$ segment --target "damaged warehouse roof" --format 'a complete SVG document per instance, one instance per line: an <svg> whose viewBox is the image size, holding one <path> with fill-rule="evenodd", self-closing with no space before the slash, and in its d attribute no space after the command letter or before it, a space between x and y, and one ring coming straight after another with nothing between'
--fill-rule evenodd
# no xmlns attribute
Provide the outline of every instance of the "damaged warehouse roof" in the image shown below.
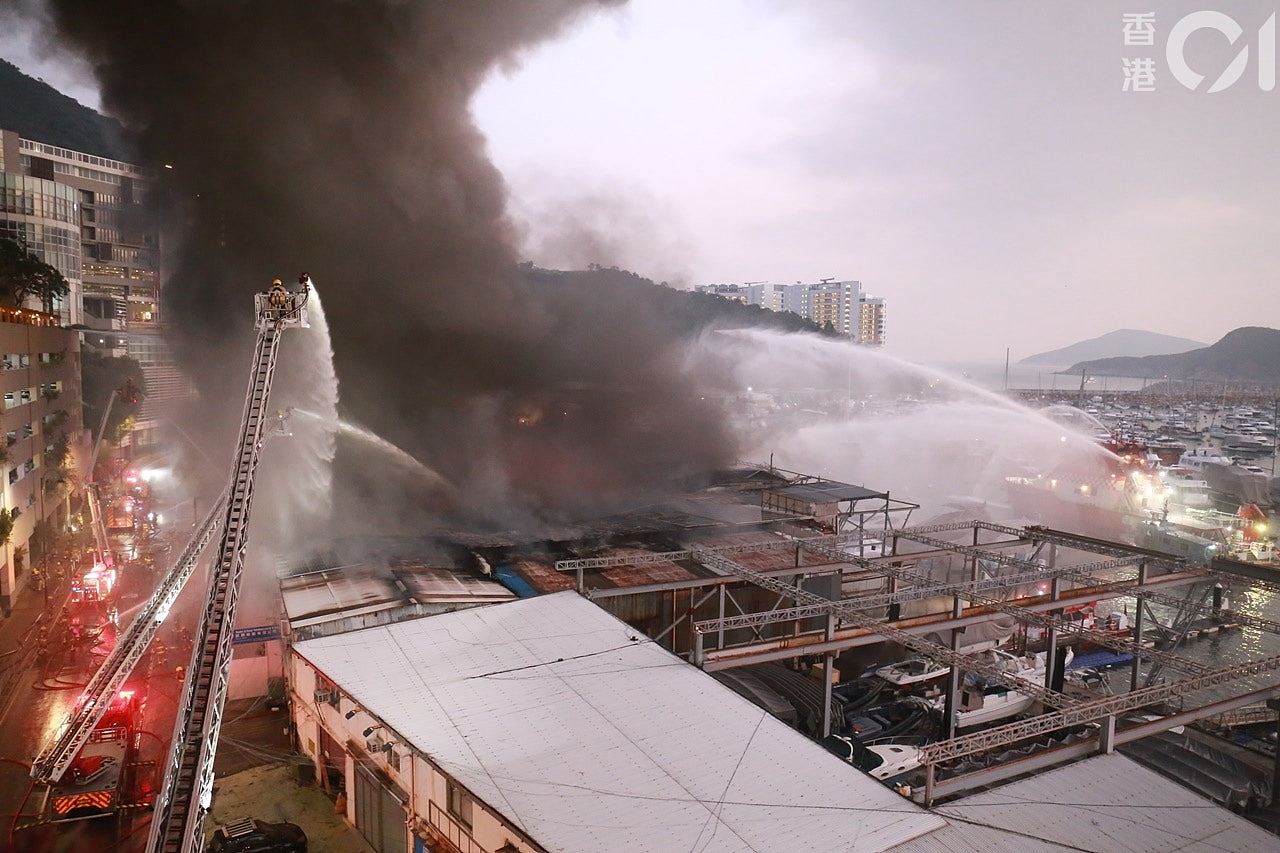
<svg viewBox="0 0 1280 853"><path fill-rule="evenodd" d="M304 639L514 599L516 595L501 584L459 565L457 556L427 540L409 537L363 537L345 540L324 551L293 563L280 578L280 592L289 626L295 638Z"/></svg>
<svg viewBox="0 0 1280 853"><path fill-rule="evenodd" d="M944 826L943 821L906 801L580 596L562 593L300 642L295 651L478 797L548 850L599 851L882 850Z"/></svg>

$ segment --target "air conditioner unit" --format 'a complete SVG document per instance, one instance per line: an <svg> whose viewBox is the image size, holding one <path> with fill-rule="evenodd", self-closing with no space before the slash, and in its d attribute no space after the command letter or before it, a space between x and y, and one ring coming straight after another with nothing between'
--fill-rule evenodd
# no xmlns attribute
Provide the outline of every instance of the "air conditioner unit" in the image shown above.
<svg viewBox="0 0 1280 853"><path fill-rule="evenodd" d="M337 699L336 691L329 689L316 689L314 692L314 701L317 703L332 703Z"/></svg>
<svg viewBox="0 0 1280 853"><path fill-rule="evenodd" d="M381 752L385 748L391 746L380 735L375 735L371 738L366 740L366 750L371 753Z"/></svg>

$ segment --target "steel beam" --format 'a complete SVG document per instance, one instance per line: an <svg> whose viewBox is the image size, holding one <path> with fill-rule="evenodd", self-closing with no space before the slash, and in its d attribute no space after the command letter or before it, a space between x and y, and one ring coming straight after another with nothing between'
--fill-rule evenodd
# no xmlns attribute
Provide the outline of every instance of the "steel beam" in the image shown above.
<svg viewBox="0 0 1280 853"><path fill-rule="evenodd" d="M852 623L928 656L941 663L958 666L964 670L982 676L988 680L1030 696L1050 707L1073 707L1077 702L1061 694L1046 690L1041 686L1017 677L974 656L961 654L865 615L836 601L828 601L829 610L843 621ZM695 550L695 559L712 569L727 574L736 574L757 585L793 599L811 604L827 601L815 594L778 580L760 575L716 553Z"/></svg>
<svg viewBox="0 0 1280 853"><path fill-rule="evenodd" d="M769 640L707 652L706 671L715 671L763 662L784 660L803 655L823 654L883 642L885 638L861 626L838 631L835 641L827 642L818 633ZM947 612L898 620L889 623L898 629L913 634L937 633L991 621L1003 614L984 606L969 608L959 620L952 619ZM1128 594L1134 587L1134 582L1130 581L1074 590L1056 603L1040 597L1021 605L1024 609L1039 612L1057 607L1069 607ZM1205 581L1207 576L1202 569L1158 577L1148 581L1148 588L1171 588Z"/></svg>
<svg viewBox="0 0 1280 853"><path fill-rule="evenodd" d="M978 787L985 787L1018 776L1095 754L1100 751L1100 738L1093 738L1073 744L1045 750L1024 758L947 779L934 781L933 796L935 800L957 795ZM1116 747L1180 726L1226 713L1234 709L1260 701L1273 693L1275 689L1269 687L1256 690L1174 714L1120 728L1115 731L1113 742ZM927 765L926 770L935 766Z"/></svg>
<svg viewBox="0 0 1280 853"><path fill-rule="evenodd" d="M1201 673L1209 671L1211 667L1163 651L1145 648L1142 643L1141 622L1138 621L1134 640L1125 640L1100 631L1085 628L1061 617L1030 611L1014 603L964 590L964 586L976 586L979 582L974 578L966 584L951 585L950 591L975 603L996 609L1025 622L1033 622L1053 632L1059 632L1134 656L1136 674L1137 660L1144 658L1184 672ZM1074 575L1093 581L1098 581L1079 566L1060 570L1046 566L1041 571L1042 578L1052 574L1055 586L1051 597L1057 594L1057 581L1059 577ZM933 583L930 578L900 569L881 567L882 571L891 572L900 580L920 585ZM1140 561L1136 590L1141 590L1146 580L1145 562ZM979 551L972 551L969 558L975 562L975 574ZM1122 558L1118 562L1127 564L1128 558ZM829 549L823 548L821 553L829 553ZM1052 663L1045 672L1051 672Z"/></svg>
<svg viewBox="0 0 1280 853"><path fill-rule="evenodd" d="M1220 613L1226 620L1270 633L1280 634L1280 623L1247 614L1237 610L1226 608L1217 611L1213 610L1212 605L1200 605L1196 608L1201 612ZM1145 593L1147 600L1177 608L1182 604L1181 600L1168 596L1155 593Z"/></svg>
<svg viewBox="0 0 1280 853"><path fill-rule="evenodd" d="M928 584L918 583L904 589L843 600L844 605L869 610L907 602L952 595L958 593L964 598L987 591L1008 589L1049 579L1074 576L1084 581L1097 582L1096 573L1130 566L1134 560L1120 558L1068 567L1040 567L1022 574L955 583L940 583L929 580ZM824 603L776 610L768 613L749 614L726 618L723 627L727 629L750 627L823 615L828 607ZM697 623L697 630L718 630L721 626L717 620L705 620ZM896 577L894 570L880 564L868 572ZM832 556L839 551L809 545L808 549ZM895 561L907 561L917 555L900 555ZM788 570L769 572L775 575L786 575Z"/></svg>
<svg viewBox="0 0 1280 853"><path fill-rule="evenodd" d="M796 544L833 545L881 540L886 535L901 535L907 532L918 535L972 529L976 522L965 521L923 525L868 534L864 532L837 533L805 538L780 538L771 541L714 546L694 546L686 549L664 552L559 560L553 565L557 571L576 571L580 569L596 569L632 565L643 565L692 559L695 551L703 553L713 553L729 556L794 548ZM1017 535L1017 528L1007 528Z"/></svg>
<svg viewBox="0 0 1280 853"><path fill-rule="evenodd" d="M1073 707L1019 721L951 740L928 744L921 749L921 763L939 763L953 760L1075 725L1096 721L1108 716L1119 716L1169 699L1185 697L1201 690L1250 676L1280 670L1280 654L1254 661L1226 666L1176 682L1146 688L1086 703L1078 703Z"/></svg>

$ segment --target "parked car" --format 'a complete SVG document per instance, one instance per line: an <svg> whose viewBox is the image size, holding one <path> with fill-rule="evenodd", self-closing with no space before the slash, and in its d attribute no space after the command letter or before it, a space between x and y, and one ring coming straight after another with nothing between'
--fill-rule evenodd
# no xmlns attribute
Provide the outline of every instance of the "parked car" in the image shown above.
<svg viewBox="0 0 1280 853"><path fill-rule="evenodd" d="M209 853L307 853L307 837L299 826L288 822L272 823L250 818L243 818L217 827L208 847Z"/></svg>

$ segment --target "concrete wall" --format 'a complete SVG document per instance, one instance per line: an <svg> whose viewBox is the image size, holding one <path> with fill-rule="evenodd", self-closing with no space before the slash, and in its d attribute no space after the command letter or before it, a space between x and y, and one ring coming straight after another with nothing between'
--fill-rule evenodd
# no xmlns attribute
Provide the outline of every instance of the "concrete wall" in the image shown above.
<svg viewBox="0 0 1280 853"><path fill-rule="evenodd" d="M3 507L20 512L8 543L0 549L0 607L8 608L14 596L31 581L31 565L29 540L37 519L43 517L60 526L69 516L69 494L65 486L49 491L41 484L48 470L43 453L65 432L72 450L79 450L79 459L86 457L87 436L82 426L80 362L80 339L77 332L60 328L5 322L0 317L0 357L26 355L26 366L11 357L8 368L0 360L0 443L9 459L0 465L0 484ZM59 430L45 424L44 419L61 410L67 413L67 421ZM61 388L56 399L47 400L40 394L41 388L60 382ZM62 353L59 363L41 363L40 353ZM15 572L14 551L24 549L23 570ZM6 408L4 398L12 393L14 406ZM24 466L29 459L34 467L29 473ZM7 441L10 432L16 437L12 444ZM9 480L16 468L15 482ZM23 402L23 391L29 399Z"/></svg>
<svg viewBox="0 0 1280 853"><path fill-rule="evenodd" d="M374 768L407 795L408 805L406 837L406 850L413 851L412 830L427 839L429 826L447 836L464 852L470 850L495 851L507 843L520 851L540 853L541 848L513 827L495 810L472 796L472 823L469 832L448 815L447 789L450 778L425 755L415 750L395 731L383 726L373 733L396 744L395 749L402 756L399 771L393 767L385 753L370 754L365 748L364 729L380 722L342 692L337 706L315 702L314 695L318 681L316 670L301 656L290 651L287 659L290 681L291 714L297 729L301 749L319 763L322 727L337 741L356 751L346 760L347 821L356 824L354 787L357 761ZM349 721L344 716L350 710L357 711Z"/></svg>
<svg viewBox="0 0 1280 853"><path fill-rule="evenodd" d="M233 700L257 697L267 695L270 678L283 676L283 649L280 640L261 643L255 643L234 647L233 656L228 683L228 698Z"/></svg>

